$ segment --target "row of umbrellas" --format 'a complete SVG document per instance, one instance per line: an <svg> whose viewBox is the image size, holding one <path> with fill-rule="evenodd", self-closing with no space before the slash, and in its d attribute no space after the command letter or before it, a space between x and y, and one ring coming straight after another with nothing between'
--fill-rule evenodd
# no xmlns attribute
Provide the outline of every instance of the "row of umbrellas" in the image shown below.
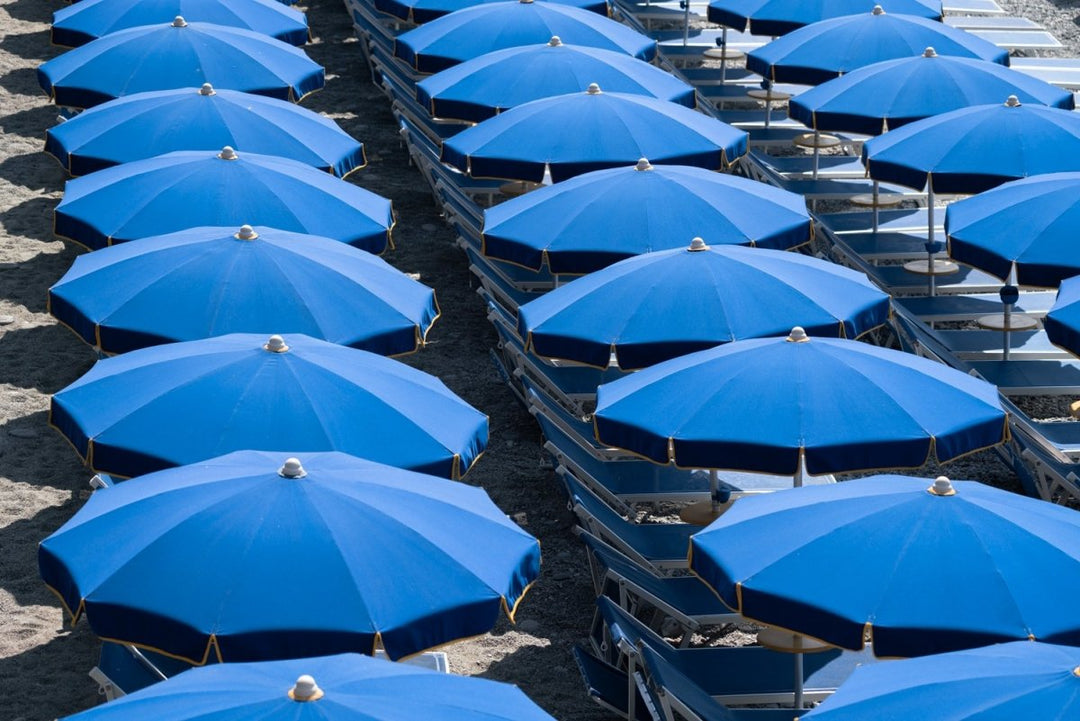
<svg viewBox="0 0 1080 721"><path fill-rule="evenodd" d="M75 621L85 615L96 634L197 664L382 651L393 660L491 629L501 612L510 617L539 573L540 545L499 511L483 491L454 481L468 471L487 445L487 419L435 378L387 357L418 350L440 312L432 292L375 256L390 247L394 219L389 201L341 179L364 164L363 147L328 120L292 103L322 86L323 70L297 49L265 34L274 9L247 7L233 14L228 0L136 4L110 0L60 14L54 38L78 47L40 67L42 86L58 104L85 109L48 133L47 148L73 175L55 215L56 233L91 248L51 290L50 311L106 357L52 400L50 418L92 469L126 481L100 490L38 550L40 572ZM298 703L320 700L320 710L356 703L349 681L358 672L374 678L399 673L387 664L370 668L344 657L296 662L261 673L321 676L326 692L307 676L272 698L286 713ZM517 691L495 689L472 701L481 711L547 718ZM415 678L406 670L400 693L442 692L443 681ZM220 688L248 683L257 668L224 668ZM146 715L134 697L130 706L110 704L86 715ZM280 36L302 44L303 15L282 7L293 28ZM433 699L416 713L431 714Z"/></svg>
<svg viewBox="0 0 1080 721"><path fill-rule="evenodd" d="M815 472L922 464L934 451L942 461L1007 439L1008 423L992 387L958 373L945 372L938 365L842 341L809 338L799 328L785 340L737 341L727 346L664 362L598 389L598 406L595 419L598 440L667 463L695 467L746 468L764 458L784 457L782 465L756 469L798 474L800 464ZM909 611L931 627L930 635L912 636L910 627L881 631L889 622L874 623L876 653L905 655L1012 638L1045 638L1066 642L1075 640L1076 629L1056 601L1068 596L1076 565L1050 582L1063 587L1041 585L1023 595L1025 603L988 601L979 582L994 582L1000 569L953 574L974 553L963 543L952 549L952 537L926 536L933 550L911 553L923 561L917 571L930 571L926 586L942 593L923 604L909 604L906 595L886 607L877 607L851 619L849 636L829 636L801 615L832 622L835 611L808 612L806 602L788 604L783 617L743 609L740 596L726 596L720 583L714 586L729 605L753 617L852 647L862 646L868 622L887 610ZM691 247L622 261L548 294L519 310L519 330L539 354L605 366L614 353L620 362L649 344L623 332L619 310L632 317L640 308L656 304L652 296L638 306L630 288L650 288L670 264L673 276L680 272L675 262L705 253L704 243L697 240ZM873 556L853 558L851 565L835 564L832 554L806 563L806 551L793 533L792 562L815 578L790 580L769 554L760 554L780 529L800 528L806 524L784 518L761 525L762 544L746 543L745 526L737 526L738 544L726 536L715 541L716 555L747 556L749 547L784 589L803 587L853 603L863 600L861 578L851 570L887 565L898 572L881 583L890 592L905 581L892 580L913 570L889 547L864 541L870 536L856 529L827 549L829 555L862 543ZM617 259L582 245L566 252L538 242L534 248L507 243L485 232L485 254L538 269L544 265L568 273L592 263L591 272ZM893 495L939 504L936 510L948 513L937 499L956 496L981 502L982 487L939 480L927 492L927 481L888 478L872 483L860 481L842 485L856 497L853 507L862 510L888 486ZM512 158L499 170L477 165L471 156L457 154L453 137L444 146L444 157L466 172L530 180ZM486 232L495 217L515 220L513 204L542 206L575 180L559 181L551 171L555 184L487 213ZM914 521L895 512L894 507L876 503L882 514L866 522L886 529L882 535L896 529L953 528L944 521ZM1061 524L1076 529L1073 513L1031 500L1022 508L1037 517L1016 522L1020 525ZM566 308L565 327L547 335L529 317L534 307L547 309L554 316ZM1026 554L1000 543L1011 555L1000 560L1026 568L1035 553L1049 561L1047 549L1063 541L1057 536L1042 540L1041 550ZM612 335L586 328L593 319L581 322L586 306L600 315L612 314ZM996 616L998 607L1022 604L1031 615L1009 626ZM897 367L862 384L850 370L852 364L871 377L870 366L897 363ZM567 222L554 230L544 229L551 244L566 239L561 230L577 220L572 212L552 215ZM783 491L768 498L780 507L796 503L796 496ZM574 302L591 295L610 296L606 304L574 306ZM941 610L960 588L971 593L953 610ZM839 581L823 584L816 574L834 564ZM1066 105L1061 93L1035 88L1054 104ZM899 429L922 414L926 424L921 431ZM942 562L941 543L957 552L955 563ZM678 355L679 342L664 338L655 343ZM725 424L715 408L740 408ZM846 375L831 376L826 369L832 361L845 368ZM775 606L784 590L769 590L763 597ZM988 504L1008 504L1001 493L989 492ZM619 283L637 272L651 283ZM1045 654L1058 660L1076 657L1051 648ZM661 359L630 360L625 367L648 365ZM958 582L940 583L942 573L957 575ZM1071 673L1076 661L1057 670L1061 676ZM960 630L965 623L987 627L976 631ZM1004 586L1038 583L1027 577ZM960 528L978 525L963 519L955 520ZM834 513L842 518L851 513L838 505ZM903 548L907 538L901 535L890 538ZM822 515L816 505L808 512L813 520ZM833 515L820 519L823 528L833 523ZM685 260L681 278L689 277L689 260ZM1038 575L1054 573L1039 563ZM881 412L896 403L896 415ZM734 525L746 519L724 515ZM695 559L710 554L696 548ZM599 227L607 220L589 217ZM878 119L879 131L891 127ZM892 513L896 523L882 523ZM659 314L669 321L675 314ZM1017 108L1015 101L1001 107ZM567 199L570 208L582 208ZM513 109L499 114L506 119ZM918 497L911 492L918 483ZM741 388L749 397L737 395Z"/></svg>
<svg viewBox="0 0 1080 721"><path fill-rule="evenodd" d="M671 413L664 413L645 389L639 397L635 393L638 386L645 388L653 378L661 383L684 368L690 372L700 363L722 362L726 355L736 359L740 366L753 366L765 375L765 381L750 381L755 392L774 384L781 402L770 404L763 403L756 396L750 403L768 415L766 421L776 424L778 432L795 431L794 464L785 463L784 472L799 473L800 458L810 472L818 472L841 455L850 460L855 453L853 462L866 463L866 449L885 442L878 430L870 426L863 428L867 432L856 438L845 437L838 442L835 437L822 440L822 448L818 450L812 438L808 443L804 427L796 424L778 423L777 413L789 407L801 409L819 408L821 401L837 390L835 381L816 384L808 381L837 355L843 357L842 363L850 363L850 356L865 357L867 364L896 364L903 368L888 379L906 386L910 382L908 372L924 371L931 377L939 375L921 367L910 358L900 361L899 354L866 351L864 346L847 341L808 340L803 332L793 331L788 340L750 341L737 341L717 351L709 351L663 363L617 383L600 390L600 406L596 415L597 431L602 438L611 433L620 433L605 424L615 421L608 415L608 405L616 406L630 398L641 406L633 412L632 430L610 442L647 454L652 454L660 460L659 441L663 446L663 461L669 461L676 449L690 453L685 458L681 455L675 461L708 468L729 467L735 463L744 463L746 456L738 455L754 444L763 442L760 438L748 439L739 438L735 443L728 443L725 434L730 434L730 429L704 427L705 437L686 436L682 433L686 427L715 414L707 414L708 407L716 407L716 397L703 395L691 399L693 407L686 406L686 397L657 391L662 398L681 401L683 407L672 409ZM500 134L491 128L501 129L501 126L484 123L457 135L444 146L444 158L458 164L463 170L477 174L488 174L540 181L546 174L556 181L586 172L611 168L626 170L640 155L647 154L653 162L696 163L714 169L722 167L741 155L745 148L745 136L732 132L720 123L707 123L696 118L692 120L687 115L683 124L697 130L705 130L698 135L711 136L713 147L703 150L694 147L689 141L672 155L664 155L664 150L656 149L646 153L640 147L631 151L623 151L608 158L589 158L566 161L552 161L549 147L542 148L541 154L547 156L540 164L531 158L519 158L497 148L491 153L491 159L484 155L482 145L488 141L487 133ZM996 403L996 396L989 387L970 380L965 382L945 374L943 382L962 392L946 401L937 393L924 390L922 385L915 401L926 401L920 411L931 417L918 431L903 432L904 439L895 445L897 456L888 458L894 465L906 465L899 458L913 458L919 454L923 460L934 449L940 459L947 459L979 447L999 442L1007 436L1006 418ZM542 113L530 108L528 113L523 112L530 103L500 113L493 119L513 128L522 135L507 134L507 138L515 138L509 145L510 149L517 150L526 144L521 138L540 137L529 125L519 128L507 118L513 119L540 116L539 124L551 126L552 121L559 122L558 118L570 118L575 125L581 117L594 114L610 125L618 122L612 118L625 119L652 104L633 97L624 98L618 93L601 90L601 86L573 96L573 102L550 103L553 109ZM299 336L290 336L286 338L272 338L265 343L265 348L256 348L256 339L249 337L230 337L229 342L235 344L229 350L237 350L236 360L228 360L221 366L227 374L225 378L260 378L278 371L280 366L294 361L301 351L308 351L307 340ZM97 416L107 416L100 407L102 397L111 396L107 387L112 374L103 370L99 377L80 382L63 393L54 410L62 409L53 419L67 424L75 415L65 403L84 394ZM158 449L120 451L112 444L111 427L90 442L88 433L84 453L97 459L99 453L110 462L118 462L128 452L128 463L156 463ZM860 309L852 318L840 313L842 319L822 322L834 334L858 333L879 323L882 311L880 299L867 292L868 306L877 310ZM293 488L298 486L304 493L309 492L309 486L304 483L305 479L315 477L316 464L287 460L274 471L270 482L277 485L286 484L279 489L274 488L270 496L282 492L293 493ZM824 407L823 412L841 413L843 418L858 412L861 419L868 413L880 412L880 408L872 402L875 396L864 397L869 387L852 383L851 392L862 391L853 397L845 396L832 406ZM223 657L223 648L234 649L233 642L228 633L216 634L185 640L185 652L188 658L196 658L199 651L205 655L214 651ZM64 579L63 573L50 576L53 584L67 600L69 607L75 609L91 600L89 594L69 592L79 584ZM533 570L532 565L518 560L511 590L500 594L511 604L519 597ZM177 430L181 433L188 429L190 435L202 435L208 428L208 417L195 415L176 419ZM701 242L670 253L671 257L680 259L690 258L690 262L704 266L703 258L713 256ZM796 221L796 229L781 229L774 232L780 238L778 247L797 245L805 241L797 238L800 232ZM205 382L205 388L214 401L219 400L223 388L231 387L234 381L211 380ZM137 360L131 360L141 353L143 358L147 358L147 351L137 351L109 362L118 370L124 370L114 362L123 360L124 369L137 367ZM641 428L642 413L647 421L679 422L680 429L660 428ZM770 352L775 354L774 360L747 363L745 354L758 350ZM793 389L778 385L775 381L786 373L804 383ZM171 350L160 357L165 363L184 362L182 355ZM248 642L257 646L261 643L252 633L241 630L239 644ZM605 361L602 339L590 352L597 361ZM111 589L99 591L102 604L107 608L116 603L110 601L110 594L116 592ZM423 52L403 51L403 56L420 64ZM177 370L172 373L181 380L192 377L192 371ZM664 115L678 115L679 111L673 113L666 104L663 112L652 125L661 122ZM129 424L133 427L145 426L136 412ZM528 332L534 345L544 334L533 330ZM312 351L312 356L325 364L324 353L320 349ZM905 407L897 410L897 417L910 415L911 408ZM718 379L722 376L712 369L705 375L706 379ZM125 589L123 572L118 581L121 594L131 589ZM114 489L105 494L100 494L104 504L118 489ZM603 260L591 259L592 264L605 264L612 259L609 255ZM540 251L549 263L552 257L550 248ZM690 380L690 387L699 388L702 378ZM681 411L688 413L686 423L681 422L677 414ZM589 146L599 145L599 137L589 137ZM264 413L276 411L274 407L265 405L259 409ZM138 559L137 564L152 564L151 558ZM646 175L648 171L643 167L630 172ZM466 462L466 455L460 454L454 463ZM101 421L110 426L115 419L104 417ZM257 355L260 368L249 364ZM851 427L836 429L843 434L850 433ZM225 157L216 160L234 160L224 151L220 151ZM145 488L134 483L120 488ZM609 355L615 344L610 341L606 346ZM269 458L263 460L262 467L267 468L271 463ZM423 636L423 626L411 632ZM436 53L431 62L444 62ZM239 156L242 160L246 152L241 145ZM655 265L644 274L656 273ZM78 530L72 527L72 539L78 534ZM77 433L71 431L70 436L79 441ZM940 489L940 496L949 495L945 489ZM303 559L299 557L294 565L301 566ZM263 475L270 478L270 470L263 470ZM645 358L643 364L659 360ZM766 251L752 250L745 253L763 253ZM660 339L657 345L662 346L667 339ZM196 355L208 352L201 349L196 350ZM291 495L292 506L299 502ZM238 235L251 235L242 229ZM760 456L761 445L754 448ZM629 343L637 351L638 343ZM687 241L685 235L681 242L684 247ZM819 422L811 425L818 428L823 424ZM737 253L733 253L734 260L740 260ZM424 637L422 642L429 642L431 637ZM94 387L97 381L104 383L99 387ZM801 369L796 373L790 373L793 368ZM85 607L89 614L92 603ZM528 2L513 5L529 6ZM572 289L576 284L570 284L565 288ZM551 41L549 47L559 47ZM741 425L751 425L745 419ZM865 455L857 454L860 447ZM911 399L897 393L906 401ZM341 503L330 503L336 508ZM48 565L43 561L43 572ZM156 375L158 371L147 371ZM609 115L599 115L602 111ZM802 413L792 413L798 417ZM404 646L394 646L398 650ZM183 469L175 471L178 475Z"/></svg>

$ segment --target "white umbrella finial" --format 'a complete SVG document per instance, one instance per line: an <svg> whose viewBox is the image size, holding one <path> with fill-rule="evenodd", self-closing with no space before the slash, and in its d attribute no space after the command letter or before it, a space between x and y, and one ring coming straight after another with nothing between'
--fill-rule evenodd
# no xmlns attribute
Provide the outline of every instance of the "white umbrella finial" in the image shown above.
<svg viewBox="0 0 1080 721"><path fill-rule="evenodd" d="M304 702L317 700L325 694L316 683L312 676L304 674L300 676L293 687L289 690L288 695L292 700Z"/></svg>
<svg viewBox="0 0 1080 721"><path fill-rule="evenodd" d="M688 249L689 252L700 252L709 250L709 247L701 237L694 237Z"/></svg>
<svg viewBox="0 0 1080 721"><path fill-rule="evenodd" d="M939 476L934 482L932 487L928 489L928 492L934 495L941 496L949 496L956 495L956 491L951 482L946 476Z"/></svg>
<svg viewBox="0 0 1080 721"><path fill-rule="evenodd" d="M172 27L182 28L187 26L187 23L183 17L177 14L172 22Z"/></svg>
<svg viewBox="0 0 1080 721"><path fill-rule="evenodd" d="M1011 108L1021 106L1021 103L1016 95L1009 95L1004 105Z"/></svg>
<svg viewBox="0 0 1080 721"><path fill-rule="evenodd" d="M794 326L786 339L788 342L799 343L807 342L811 339L809 337L803 328L799 326Z"/></svg>
<svg viewBox="0 0 1080 721"><path fill-rule="evenodd" d="M259 237L258 233L254 231L252 226L246 224L241 226L238 232L234 237L238 239L248 241L253 240Z"/></svg>
<svg viewBox="0 0 1080 721"><path fill-rule="evenodd" d="M299 459L292 457L285 460L283 464L278 470L278 474L284 478L295 479L306 477L307 473L303 467Z"/></svg>
<svg viewBox="0 0 1080 721"><path fill-rule="evenodd" d="M590 83L587 89L587 94L594 95L601 94L602 92L599 85L596 83Z"/></svg>
<svg viewBox="0 0 1080 721"><path fill-rule="evenodd" d="M638 160L635 166L635 171L648 171L653 169L653 167L647 158L642 157Z"/></svg>
<svg viewBox="0 0 1080 721"><path fill-rule="evenodd" d="M235 160L239 157L235 151L231 146L224 146L222 150L217 157L221 159L230 161Z"/></svg>
<svg viewBox="0 0 1080 721"><path fill-rule="evenodd" d="M562 46L563 44L559 36L555 35L556 36L552 36L548 44L548 45L553 47Z"/></svg>
<svg viewBox="0 0 1080 721"><path fill-rule="evenodd" d="M271 336L263 347L266 350L273 353L284 353L288 351L289 347L281 335L276 334Z"/></svg>
<svg viewBox="0 0 1080 721"><path fill-rule="evenodd" d="M872 15L882 15L886 14L882 6L878 5L875 5L872 10Z"/></svg>
<svg viewBox="0 0 1080 721"><path fill-rule="evenodd" d="M932 47L928 47L924 50L923 57L929 58L933 58L938 56L934 48Z"/></svg>
<svg viewBox="0 0 1080 721"><path fill-rule="evenodd" d="M207 82L202 85L199 91L199 94L205 96L211 96L217 94L211 83Z"/></svg>

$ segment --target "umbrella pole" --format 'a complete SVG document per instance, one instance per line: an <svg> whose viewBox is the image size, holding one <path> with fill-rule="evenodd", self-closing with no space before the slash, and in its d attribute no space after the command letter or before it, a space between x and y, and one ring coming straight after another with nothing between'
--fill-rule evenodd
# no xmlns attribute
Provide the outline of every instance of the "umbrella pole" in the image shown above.
<svg viewBox="0 0 1080 721"><path fill-rule="evenodd" d="M1003 350L1002 359L1006 361L1010 359L1010 344L1011 313L1013 305L1018 299L1018 293L1015 282L1016 280L1016 274L1015 263L1010 270L1005 286L1003 286L999 294L1003 304L1003 322L1002 326L1003 346Z"/></svg>
<svg viewBox="0 0 1080 721"><path fill-rule="evenodd" d="M805 465L805 457L800 448L799 462L793 480L793 487L802 487L804 483L804 477L806 472Z"/></svg>
<svg viewBox="0 0 1080 721"><path fill-rule="evenodd" d="M684 17L683 40L683 45L685 48L688 44L688 37L690 22L690 0L681 0L684 6Z"/></svg>
<svg viewBox="0 0 1080 721"><path fill-rule="evenodd" d="M874 179L873 186L873 203L872 226L872 230L875 234L878 230L879 222L878 199L879 201L879 181Z"/></svg>
<svg viewBox="0 0 1080 721"><path fill-rule="evenodd" d="M820 132L815 126L814 133L814 141L812 167L812 177L814 180L818 179L819 169L820 145Z"/></svg>
<svg viewBox="0 0 1080 721"><path fill-rule="evenodd" d="M765 111L764 128L768 129L770 126L771 108L772 92L771 94L772 86L772 81L766 81L766 95L765 102L766 106Z"/></svg>
<svg viewBox="0 0 1080 721"><path fill-rule="evenodd" d="M935 221L934 217L935 201L934 192L931 184L928 188L928 241L927 245L928 253L928 292L931 297L936 295L935 263L932 249L935 243Z"/></svg>
<svg viewBox="0 0 1080 721"><path fill-rule="evenodd" d="M718 491L718 473L716 469L710 469L709 472L710 495L711 507L714 517L718 516L719 502L717 495Z"/></svg>
<svg viewBox="0 0 1080 721"><path fill-rule="evenodd" d="M722 64L720 78L722 86L726 83L726 71L727 49L727 31L728 29L725 25L722 29L721 40L721 62Z"/></svg>
<svg viewBox="0 0 1080 721"><path fill-rule="evenodd" d="M793 639L793 644L795 649L794 658L794 682L793 707L797 710L801 710L803 706L803 699L804 683L803 676L804 670L803 665L802 640L802 636L798 634L794 634Z"/></svg>

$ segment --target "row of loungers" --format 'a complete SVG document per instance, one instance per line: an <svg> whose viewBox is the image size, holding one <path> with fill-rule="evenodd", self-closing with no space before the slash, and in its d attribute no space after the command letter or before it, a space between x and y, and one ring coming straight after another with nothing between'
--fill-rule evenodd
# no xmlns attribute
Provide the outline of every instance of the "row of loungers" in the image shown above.
<svg viewBox="0 0 1080 721"><path fill-rule="evenodd" d="M389 97L405 146L459 240L500 341L491 356L504 379L537 421L548 457L578 523L598 601L592 636L575 654L590 696L622 718L661 721L683 719L790 719L795 670L792 656L761 647L691 649L693 635L705 628L740 622L696 578L686 575L688 538L698 528L687 524L641 522L651 509L711 498L709 474L652 464L596 443L589 418L597 386L624 374L616 367L605 370L543 360L527 352L517 330L516 308L557 286L562 279L486 258L482 251L483 209L501 200L499 181L471 179L440 163L440 141L465 126L433 120L412 94L416 75L393 56L393 37L400 29L362 0L346 0L376 81ZM925 256L927 210L919 207L904 210L820 215L819 244L837 260L862 269L894 295L896 333L907 348L1006 382L1011 371L1000 360L1000 336L972 331L934 329L934 324L963 320L1000 309L995 281L973 272L927 296L924 279L907 278L894 262ZM846 138L849 155L823 156L813 179L809 158L768 156L769 147L787 144L804 129L775 110L766 130L761 109L739 106L744 90L761 79L730 67L721 83L718 69L689 67L689 61L717 45L721 32L692 30L684 44L682 29L653 31L661 46L659 64L697 86L699 109L749 131L753 149L739 171L749 176L803 194L809 201L842 200L873 190L854 154L863 138ZM1068 483L1068 458L1061 453L1051 474L1043 457L1074 439L1045 431L1011 407L1016 414L1015 444L1003 451L1008 461L1022 468L1028 491L1050 497ZM859 665L874 661L869 649L859 653L832 651L805 656L805 699L818 701L830 693ZM949 21L985 33L1031 33L1011 43L1057 43L1036 26L1006 17L993 0L960 0L947 6L972 16ZM616 14L637 29L666 18L678 23L685 9L674 4L621 1ZM719 490L734 495L767 492L790 486L790 477L724 473L719 476ZM1035 331L1013 338L1014 360L1072 364ZM1024 72L1052 74L1060 85L1080 87L1080 64L1028 63ZM1044 315L1054 298L1047 292L1024 292L1016 310ZM728 48L748 49L764 39L729 33ZM880 192L898 193L925 206L925 194L883 185ZM701 5L690 5L691 13L703 14ZM748 707L786 704L787 708Z"/></svg>

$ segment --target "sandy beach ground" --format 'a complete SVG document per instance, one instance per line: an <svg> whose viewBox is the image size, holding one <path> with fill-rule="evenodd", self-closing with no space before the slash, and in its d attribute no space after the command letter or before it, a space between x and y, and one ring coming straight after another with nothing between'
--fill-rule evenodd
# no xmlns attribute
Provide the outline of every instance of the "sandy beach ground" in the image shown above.
<svg viewBox="0 0 1080 721"><path fill-rule="evenodd" d="M60 0L5 0L0 3L0 121L3 131L0 152L0 577L0 717L9 721L46 721L99 704L96 684L85 674L96 663L98 646L86 623L66 629L59 605L37 576L36 544L68 519L88 497L90 472L46 421L49 396L82 375L95 361L90 348L46 314L46 289L62 276L81 249L53 238L51 217L66 177L53 158L41 152L45 129L55 123L56 111L36 84L35 67L60 52L49 44L49 21ZM435 374L491 419L491 445L466 482L484 486L504 511L541 539L544 554L543 575L519 609L517 627L503 621L490 635L447 648L453 671L516 683L556 718L589 720L608 717L586 697L569 650L585 638L592 613L592 594L582 553L552 472L540 466L539 429L497 377L487 355L495 339L471 283L464 256L455 248L420 175L409 166L384 96L372 85L341 0L317 0L306 8L315 40L306 51L327 70L327 88L305 100L305 106L333 117L345 131L365 142L370 165L350 180L392 199L397 213L396 248L386 259L435 288L444 314L429 336L429 346L405 362ZM1007 9L1041 22L1077 55L1076 0L1033 0ZM977 478L1011 486L1010 474L989 454L979 454L947 469L955 478Z"/></svg>

